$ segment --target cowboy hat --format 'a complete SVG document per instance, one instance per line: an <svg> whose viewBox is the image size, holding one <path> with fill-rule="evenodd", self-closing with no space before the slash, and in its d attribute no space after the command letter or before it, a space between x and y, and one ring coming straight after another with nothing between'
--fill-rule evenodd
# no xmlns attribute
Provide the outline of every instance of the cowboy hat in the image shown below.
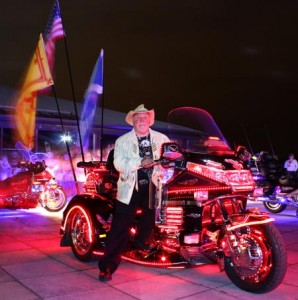
<svg viewBox="0 0 298 300"><path fill-rule="evenodd" d="M133 126L133 116L138 113L147 113L149 114L150 122L149 126L152 126L154 123L155 113L153 109L151 110L146 109L144 106L144 104L142 104L133 110L129 111L127 115L125 120L129 125Z"/></svg>

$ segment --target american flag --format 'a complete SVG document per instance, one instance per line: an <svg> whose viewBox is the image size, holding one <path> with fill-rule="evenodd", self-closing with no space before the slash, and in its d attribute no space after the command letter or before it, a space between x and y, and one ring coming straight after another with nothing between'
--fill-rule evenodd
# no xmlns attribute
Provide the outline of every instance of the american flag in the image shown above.
<svg viewBox="0 0 298 300"><path fill-rule="evenodd" d="M46 54L52 75L53 75L54 65L55 48L55 44L56 40L63 38L65 34L64 31L62 23L62 19L61 17L59 4L58 0L54 0L54 2L50 15L49 20L46 27L44 35L45 39L45 46Z"/></svg>

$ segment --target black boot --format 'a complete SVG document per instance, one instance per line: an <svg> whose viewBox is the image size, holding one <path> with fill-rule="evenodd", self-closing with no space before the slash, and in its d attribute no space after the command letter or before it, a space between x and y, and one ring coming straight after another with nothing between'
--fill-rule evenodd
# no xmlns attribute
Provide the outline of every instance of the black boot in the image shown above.
<svg viewBox="0 0 298 300"><path fill-rule="evenodd" d="M99 280L103 282L106 282L112 280L112 274L109 268L108 268L104 270L100 270L99 276Z"/></svg>

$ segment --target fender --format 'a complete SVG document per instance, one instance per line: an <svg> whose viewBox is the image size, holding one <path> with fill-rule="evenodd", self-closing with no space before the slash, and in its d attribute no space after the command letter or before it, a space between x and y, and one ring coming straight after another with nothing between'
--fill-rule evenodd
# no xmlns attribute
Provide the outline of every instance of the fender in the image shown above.
<svg viewBox="0 0 298 300"><path fill-rule="evenodd" d="M63 217L61 222L60 233L63 236L61 240L60 246L70 246L70 227L69 229L70 218L69 220L70 213L75 207L79 207L83 213L89 214L91 219L93 231L92 235L95 236L95 229L100 227L100 222L98 219L97 215L108 215L112 212L113 208L112 201L98 194L83 193L75 196L71 199L67 207L63 213Z"/></svg>
<svg viewBox="0 0 298 300"><path fill-rule="evenodd" d="M276 220L270 217L269 217L268 213L261 212L257 209L255 208L253 209L245 211L247 212L246 214L232 215L231 218L231 224L227 225L226 230L228 231L232 231L238 228L255 225L265 224L270 223L275 221Z"/></svg>

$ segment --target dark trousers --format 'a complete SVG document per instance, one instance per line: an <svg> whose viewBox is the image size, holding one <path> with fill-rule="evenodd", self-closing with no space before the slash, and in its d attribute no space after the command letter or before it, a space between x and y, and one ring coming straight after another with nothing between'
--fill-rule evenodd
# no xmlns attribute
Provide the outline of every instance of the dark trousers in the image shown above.
<svg viewBox="0 0 298 300"><path fill-rule="evenodd" d="M112 273L116 271L121 261L121 255L127 246L129 238L129 232L135 220L137 210L141 207L142 212L138 219L137 226L136 239L144 242L149 239L155 224L155 209L149 209L149 188L148 181L141 181L139 184L139 191L134 190L132 196L130 203L128 205L118 201L116 202L115 213L112 220L111 229L107 237L106 244L103 256L99 258L98 266L100 270L104 270L108 267Z"/></svg>
<svg viewBox="0 0 298 300"><path fill-rule="evenodd" d="M293 183L291 184L295 184L296 186L298 179L298 171L286 171L286 175L287 179L288 179Z"/></svg>

